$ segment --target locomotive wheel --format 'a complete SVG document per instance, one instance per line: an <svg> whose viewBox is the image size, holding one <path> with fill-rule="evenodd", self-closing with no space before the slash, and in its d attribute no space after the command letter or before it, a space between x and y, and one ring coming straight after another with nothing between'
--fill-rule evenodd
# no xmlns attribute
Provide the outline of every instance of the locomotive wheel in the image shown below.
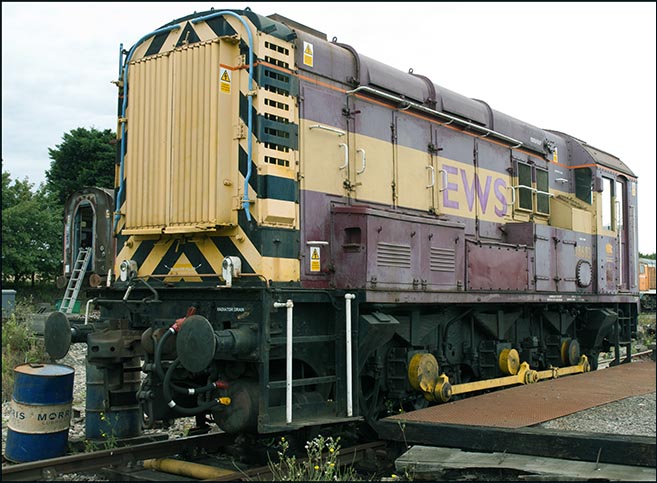
<svg viewBox="0 0 657 483"><path fill-rule="evenodd" d="M562 343L561 350L561 359L562 363L566 366L570 366L578 364L581 356L580 346L578 340L568 338Z"/></svg>
<svg viewBox="0 0 657 483"><path fill-rule="evenodd" d="M505 374L510 375L514 375L518 372L520 364L520 357L518 351L515 349L505 349L501 351L499 358L499 367L501 371Z"/></svg>
<svg viewBox="0 0 657 483"><path fill-rule="evenodd" d="M432 392L437 380L439 371L438 364L434 356L428 353L418 353L413 356L409 364L408 373L408 378L409 382L414 389L423 391L424 392Z"/></svg>

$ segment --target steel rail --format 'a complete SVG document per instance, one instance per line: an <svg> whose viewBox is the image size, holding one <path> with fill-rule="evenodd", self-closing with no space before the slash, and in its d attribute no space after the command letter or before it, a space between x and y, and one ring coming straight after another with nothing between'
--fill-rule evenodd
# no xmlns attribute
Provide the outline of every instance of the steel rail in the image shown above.
<svg viewBox="0 0 657 483"><path fill-rule="evenodd" d="M201 448L214 449L234 442L235 436L224 433L213 433L204 435L194 436L172 440L154 442L73 455L31 462L2 466L2 481L36 481L42 479L51 479L61 474L87 472L101 469L108 466L121 465L133 465L141 460L166 456L188 451L193 448Z"/></svg>
<svg viewBox="0 0 657 483"><path fill-rule="evenodd" d="M650 355L655 351L651 349L644 351L630 354L631 359L639 358L642 357ZM598 362L599 366L601 364L608 364L616 360L615 358L612 358L608 359L600 359ZM626 358L626 356L621 356L622 359Z"/></svg>

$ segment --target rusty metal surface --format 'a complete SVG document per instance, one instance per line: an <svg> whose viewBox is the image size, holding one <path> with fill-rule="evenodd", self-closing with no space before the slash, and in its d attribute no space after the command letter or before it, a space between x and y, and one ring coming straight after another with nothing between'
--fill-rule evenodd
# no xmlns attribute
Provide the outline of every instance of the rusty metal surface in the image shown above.
<svg viewBox="0 0 657 483"><path fill-rule="evenodd" d="M529 283L529 259L538 258L533 255L533 248L505 246L498 243L467 243L467 289L472 290L517 291L525 291L530 290Z"/></svg>
<svg viewBox="0 0 657 483"><path fill-rule="evenodd" d="M534 384L515 387L385 418L387 420L399 420L510 428L517 428L529 426L628 397L654 392L656 388L656 367L654 361L645 361L625 364L606 369L544 381Z"/></svg>

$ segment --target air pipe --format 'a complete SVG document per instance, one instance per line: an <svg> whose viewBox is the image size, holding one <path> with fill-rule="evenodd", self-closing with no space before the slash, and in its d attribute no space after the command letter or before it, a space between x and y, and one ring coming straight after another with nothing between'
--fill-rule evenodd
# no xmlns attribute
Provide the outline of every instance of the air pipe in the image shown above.
<svg viewBox="0 0 657 483"><path fill-rule="evenodd" d="M287 308L286 341L286 420L288 424L292 422L292 353L293 346L292 342L293 336L293 309L294 305L292 300L288 299L286 303L278 302L273 303L275 308Z"/></svg>
<svg viewBox="0 0 657 483"><path fill-rule="evenodd" d="M459 123L471 128L479 130L485 133L485 135L492 135L512 144L516 144L512 148L518 148L523 146L523 142L502 134L498 132L470 122L427 107L422 105L372 88L368 86L361 86L345 93L349 96L357 93L363 91L397 102L404 103L409 107L449 120L451 122Z"/></svg>
<svg viewBox="0 0 657 483"><path fill-rule="evenodd" d="M161 380L164 380L166 376L162 366L162 349L167 339L172 335L176 334L176 328L180 326L175 324L166 331L156 344L154 354L154 361L153 365L157 374ZM228 383L224 381L218 380L209 383L204 386L187 388L185 387L179 386L172 382L169 384L174 391L181 394L194 395L205 393L216 388L219 389L228 389Z"/></svg>
<svg viewBox="0 0 657 483"><path fill-rule="evenodd" d="M191 477L198 480L214 479L234 473L232 471L207 465L178 460L171 458L159 458L157 459L146 459L143 463L143 468L167 473Z"/></svg>
<svg viewBox="0 0 657 483"><path fill-rule="evenodd" d="M253 40L251 31L248 25L244 19L236 13L229 11L222 11L214 13L192 20L193 25L194 24L220 16L229 15L240 21L245 28L248 37L249 45L249 74L247 100L248 101L247 128L248 132L247 147L247 173L244 182L244 195L242 205L248 221L252 221L249 209L249 201L248 188L252 170L252 106L253 102L252 98L253 80Z"/></svg>
<svg viewBox="0 0 657 483"><path fill-rule="evenodd" d="M127 105L128 91L128 75L129 63L137 47L143 42L149 38L158 34L172 31L180 28L180 25L177 24L156 30L144 36L135 43L129 52L124 62L123 75L123 97L120 120L121 124L120 168L119 179L119 190L117 194L115 205L115 209L114 232L117 229L120 216L120 208L121 198L124 188L124 169L125 147L125 117Z"/></svg>

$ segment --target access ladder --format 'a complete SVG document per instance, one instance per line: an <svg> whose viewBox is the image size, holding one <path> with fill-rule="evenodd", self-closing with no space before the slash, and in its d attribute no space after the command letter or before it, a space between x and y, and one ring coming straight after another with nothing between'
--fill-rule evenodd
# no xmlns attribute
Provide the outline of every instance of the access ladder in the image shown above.
<svg viewBox="0 0 657 483"><path fill-rule="evenodd" d="M66 290L58 311L65 313L71 313L73 309L84 280L89 260L92 252L91 248L81 248L76 259Z"/></svg>

